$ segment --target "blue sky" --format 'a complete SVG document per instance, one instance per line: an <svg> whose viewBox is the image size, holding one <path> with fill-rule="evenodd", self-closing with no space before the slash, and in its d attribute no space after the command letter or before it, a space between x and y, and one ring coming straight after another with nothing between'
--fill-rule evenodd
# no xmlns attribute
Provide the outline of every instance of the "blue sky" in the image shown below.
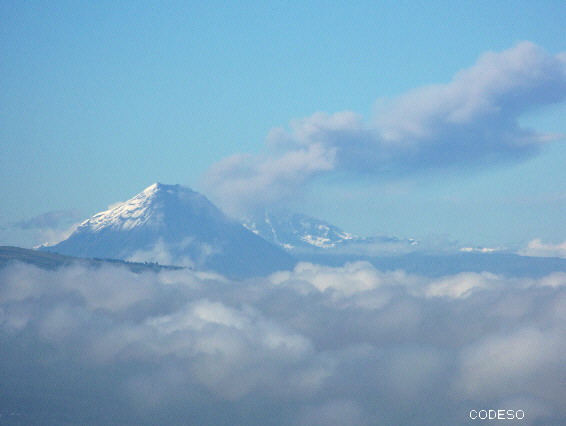
<svg viewBox="0 0 566 426"><path fill-rule="evenodd" d="M154 182L180 183L201 191L228 210L234 205L225 192L231 183L251 174L259 192L235 193L240 200L252 199L300 210L362 235L383 234L425 239L437 234L461 244L518 247L537 238L552 245L566 241L566 194L565 139L559 137L532 150L479 149L471 147L462 160L446 154L439 167L422 167L444 156L443 145L421 157L401 160L374 168L371 155L362 167L355 155L340 156L352 141L315 142L303 134L314 122L333 141L332 129L363 136L379 129L400 132L399 116L419 117L427 111L426 98L419 90L432 84L451 86L459 94L466 85L456 77L473 68L487 51L515 58L540 58L548 62L566 50L565 5L562 1L528 2L491 1L383 2L63 2L5 1L0 4L0 178L0 244L31 246L53 237L67 226L132 196ZM512 98L501 101L503 122L477 121L480 129L504 129L508 119L541 135L566 133L566 105L560 79L541 84L534 82L517 107ZM260 172L274 163L279 167L297 152L308 153L309 169L292 181L265 180ZM465 135L461 129L445 129L444 136ZM470 78L483 79L480 65ZM289 192L280 197L282 186Z"/></svg>

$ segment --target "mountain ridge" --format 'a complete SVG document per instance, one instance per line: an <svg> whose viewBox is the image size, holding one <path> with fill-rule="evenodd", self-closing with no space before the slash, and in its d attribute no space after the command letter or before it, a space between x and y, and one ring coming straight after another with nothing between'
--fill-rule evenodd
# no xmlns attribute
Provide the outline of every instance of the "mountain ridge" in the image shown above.
<svg viewBox="0 0 566 426"><path fill-rule="evenodd" d="M419 243L414 239L379 236L363 237L345 231L340 228L325 221L304 214L281 211L266 210L261 214L244 218L241 223L248 229L272 243L280 246L292 253L299 251L324 249L329 251L343 247L351 247L357 245L386 244L393 243L408 245L415 245Z"/></svg>
<svg viewBox="0 0 566 426"><path fill-rule="evenodd" d="M19 262L33 265L40 268L54 270L64 266L79 265L91 267L98 267L106 265L124 266L133 272L137 273L146 271L159 272L165 270L182 270L187 268L178 266L162 265L156 263L140 262L132 262L114 259L90 258L79 258L56 253L23 248L14 246L0 246L0 269L8 265L13 262Z"/></svg>

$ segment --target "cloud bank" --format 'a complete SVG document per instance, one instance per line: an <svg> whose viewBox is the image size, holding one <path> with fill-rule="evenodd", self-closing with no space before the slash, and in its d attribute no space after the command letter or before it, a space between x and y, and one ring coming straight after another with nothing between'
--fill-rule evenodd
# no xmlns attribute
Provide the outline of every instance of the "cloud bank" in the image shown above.
<svg viewBox="0 0 566 426"><path fill-rule="evenodd" d="M285 201L300 193L302 187L317 176L330 173L362 174L388 178L431 170L475 168L526 158L537 153L543 143L562 136L537 132L518 125L521 115L538 107L563 101L566 97L566 53L551 55L531 42L522 42L507 51L484 53L473 66L456 74L451 82L423 87L389 100L378 100L378 112L368 122L359 114L349 111L330 114L319 112L309 117L291 121L288 129L278 128L270 132L264 152L256 156L238 154L224 159L212 166L204 177L204 183L212 197L227 211L237 215L254 208Z"/></svg>
<svg viewBox="0 0 566 426"><path fill-rule="evenodd" d="M557 424L566 419L563 356L566 350L566 273L558 272L538 279L469 272L434 278L400 272L381 272L363 261L332 268L303 262L292 271L282 271L265 278L235 283L217 275L183 271L135 274L116 265L92 269L75 266L49 271L17 263L0 270L0 419L3 424L276 424L285 425L468 424L471 409L509 409L525 411L524 425Z"/></svg>

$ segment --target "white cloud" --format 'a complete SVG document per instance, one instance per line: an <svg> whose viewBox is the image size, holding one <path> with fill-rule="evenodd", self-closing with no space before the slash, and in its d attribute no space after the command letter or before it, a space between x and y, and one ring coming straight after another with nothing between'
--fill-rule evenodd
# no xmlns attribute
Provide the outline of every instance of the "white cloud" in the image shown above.
<svg viewBox="0 0 566 426"><path fill-rule="evenodd" d="M469 297L475 291L485 289L491 289L501 284L502 278L496 275L488 272L477 273L466 272L443 278L435 281L429 285L426 291L426 295L430 297L440 297L463 298Z"/></svg>
<svg viewBox="0 0 566 426"><path fill-rule="evenodd" d="M279 202L295 196L297 185L301 185L320 173L334 169L335 150L316 143L306 147L302 147L281 153L276 153L257 158L241 155L235 155L227 158L215 164L209 169L204 178L205 184L210 190L212 196L221 201L222 205L227 213L236 216L241 214L248 209L274 202Z"/></svg>
<svg viewBox="0 0 566 426"><path fill-rule="evenodd" d="M556 272L554 273L548 274L548 275L540 279L539 284L542 286L554 287L561 286L566 286L566 273L564 272Z"/></svg>
<svg viewBox="0 0 566 426"><path fill-rule="evenodd" d="M306 262L301 262L295 267L294 271L285 271L276 273L271 276L272 283L280 283L289 280L296 280L306 282L310 284L319 291L323 291L330 289L337 291L348 296L361 291L371 290L379 286L381 279L379 271L373 269L368 262L363 262L347 263L344 267L338 268L321 266Z"/></svg>
<svg viewBox="0 0 566 426"><path fill-rule="evenodd" d="M63 229L49 228L50 227L37 230L35 237L36 241L41 241L43 245L53 245L58 243L66 239L77 229L81 222L77 222L70 225Z"/></svg>
<svg viewBox="0 0 566 426"><path fill-rule="evenodd" d="M485 400L498 400L513 394L517 395L526 394L558 407L566 399L566 391L560 383L566 381L566 374L563 368L563 355L566 348L566 333L555 323L552 329L541 329L528 324L506 333L499 333L485 337L462 351L460 377L457 383L458 388L465 396Z"/></svg>
<svg viewBox="0 0 566 426"><path fill-rule="evenodd" d="M556 244L546 244L541 241L541 239L534 239L528 243L526 248L521 249L519 252L520 255L528 256L541 257L555 257L566 258L566 240L562 243Z"/></svg>
<svg viewBox="0 0 566 426"><path fill-rule="evenodd" d="M213 165L205 177L205 185L215 201L232 214L241 214L244 210L284 201L297 196L308 182L322 174L337 173L366 174L388 179L428 170L473 168L526 158L537 153L544 143L564 136L543 133L521 127L518 121L522 114L544 105L560 102L566 99L566 54L551 55L531 42L523 42L505 51L484 53L472 67L458 72L450 82L422 87L389 100L380 99L376 116L366 122L362 116L349 110L331 114L318 112L306 118L292 120L288 128L273 129L268 135L265 151L260 155L234 155Z"/></svg>
<svg viewBox="0 0 566 426"><path fill-rule="evenodd" d="M309 263L259 279L239 282L187 270L136 274L120 266L89 268L73 266L48 271L17 263L0 270L0 375L4 391L0 414L17 413L22 423L60 422L119 424L184 424L195 421L202 424L423 424L465 424L471 408L523 408L530 421L557 423L566 417L562 355L566 349L566 275L559 271L541 278L508 277L486 273L468 273L432 278L399 271L383 272L362 261L333 268Z"/></svg>

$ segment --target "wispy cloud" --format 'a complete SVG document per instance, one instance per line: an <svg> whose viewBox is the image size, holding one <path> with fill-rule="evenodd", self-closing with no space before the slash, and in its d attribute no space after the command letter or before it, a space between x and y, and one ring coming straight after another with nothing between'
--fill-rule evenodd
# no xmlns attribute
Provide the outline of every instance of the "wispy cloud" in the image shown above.
<svg viewBox="0 0 566 426"><path fill-rule="evenodd" d="M15 227L23 230L49 228L57 228L69 225L69 223L78 221L81 217L79 211L74 209L69 209L67 210L62 210L52 211L41 214L29 219L20 221L14 224Z"/></svg>
<svg viewBox="0 0 566 426"><path fill-rule="evenodd" d="M35 244L55 244L69 237L76 229L83 218L78 210L74 209L60 210L47 212L25 220L22 220L11 225L11 227L23 231L28 234L31 234L31 238Z"/></svg>
<svg viewBox="0 0 566 426"><path fill-rule="evenodd" d="M317 176L334 172L392 177L432 170L455 169L471 169L527 158L539 152L542 144L563 136L544 133L521 127L518 120L525 112L566 99L566 54L551 55L531 42L523 42L506 51L484 53L473 66L457 73L449 83L426 86L387 100L379 100L376 114L368 120L355 112L345 111L331 114L319 112L309 117L291 121L289 128L274 128L269 134L264 152L258 156L236 154L212 166L204 179L209 191L222 206L234 214L262 205L284 201L297 195L307 183Z"/></svg>
<svg viewBox="0 0 566 426"><path fill-rule="evenodd" d="M362 261L334 268L301 262L295 269L252 281L232 282L221 277L188 271L136 274L116 266L98 268L66 267L53 272L18 263L0 270L0 378L4 389L0 416L15 415L19 423L62 422L120 424L172 424L201 423L310 425L345 424L466 424L470 409L495 408L525 409L526 424L558 422L565 417L565 373L560 356L565 352L566 274L556 273L537 279L472 272L433 278L398 271L383 272Z"/></svg>

